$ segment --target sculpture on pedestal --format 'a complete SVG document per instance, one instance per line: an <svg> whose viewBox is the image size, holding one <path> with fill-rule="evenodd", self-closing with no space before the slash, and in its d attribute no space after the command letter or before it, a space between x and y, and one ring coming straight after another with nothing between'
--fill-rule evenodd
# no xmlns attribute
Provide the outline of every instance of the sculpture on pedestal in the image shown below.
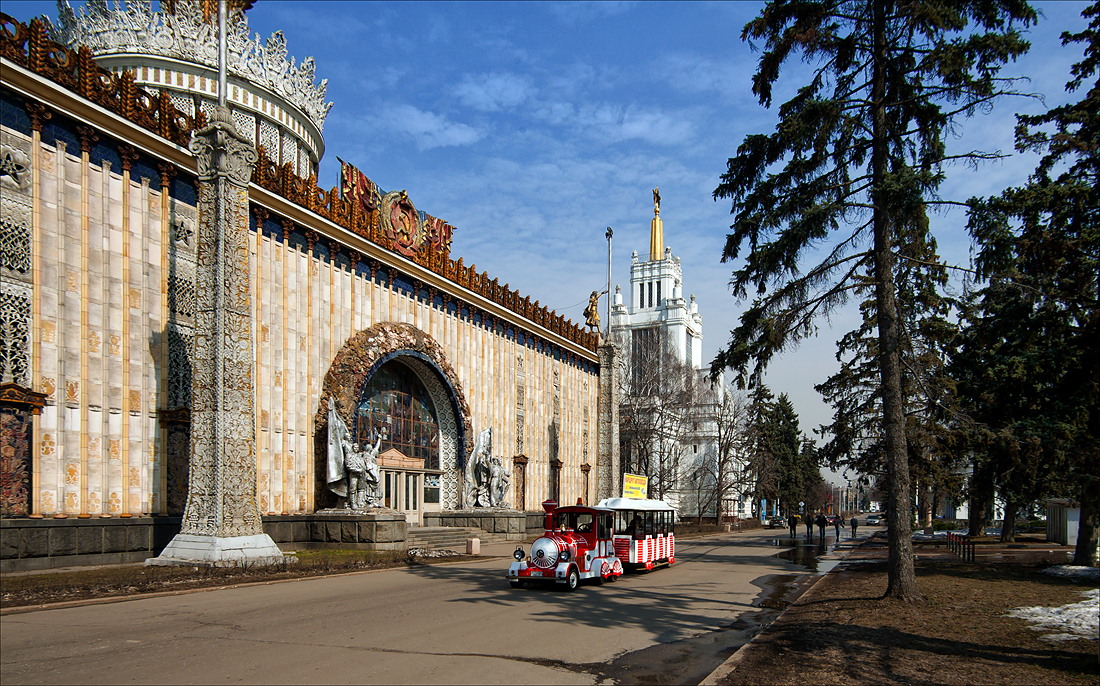
<svg viewBox="0 0 1100 686"><path fill-rule="evenodd" d="M467 467L465 504L472 507L506 507L505 499L510 481L510 475L499 458L492 455L492 428L487 428L479 433Z"/></svg>
<svg viewBox="0 0 1100 686"><path fill-rule="evenodd" d="M326 469L326 482L330 491L344 499L344 508L351 510L361 510L377 506L379 500L380 474L377 462L382 438L377 436L373 446L365 445L359 449L351 439L350 432L346 424L336 411L334 406L330 404L328 416L328 445Z"/></svg>

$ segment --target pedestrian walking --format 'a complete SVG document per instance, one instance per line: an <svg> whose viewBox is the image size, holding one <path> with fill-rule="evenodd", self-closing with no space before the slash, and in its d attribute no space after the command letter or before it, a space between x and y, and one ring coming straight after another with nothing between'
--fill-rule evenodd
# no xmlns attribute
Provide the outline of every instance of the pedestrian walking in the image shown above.
<svg viewBox="0 0 1100 686"><path fill-rule="evenodd" d="M798 516L792 513L789 517L788 522L789 525L790 535L793 539L797 534Z"/></svg>
<svg viewBox="0 0 1100 686"><path fill-rule="evenodd" d="M812 533L813 529L814 521L811 515L807 512L804 516L804 521L806 528L806 536L807 540L812 539Z"/></svg>
<svg viewBox="0 0 1100 686"><path fill-rule="evenodd" d="M856 537L857 528L858 526L858 522L857 517L853 516L850 521L851 532L852 538Z"/></svg>
<svg viewBox="0 0 1100 686"><path fill-rule="evenodd" d="M818 527L819 531L819 538L821 543L824 543L825 539L825 530L828 523L827 519L823 513L819 513L817 516L815 521Z"/></svg>
<svg viewBox="0 0 1100 686"><path fill-rule="evenodd" d="M833 524L834 524L836 540L839 541L841 540L841 535L842 521L839 515L833 516Z"/></svg>

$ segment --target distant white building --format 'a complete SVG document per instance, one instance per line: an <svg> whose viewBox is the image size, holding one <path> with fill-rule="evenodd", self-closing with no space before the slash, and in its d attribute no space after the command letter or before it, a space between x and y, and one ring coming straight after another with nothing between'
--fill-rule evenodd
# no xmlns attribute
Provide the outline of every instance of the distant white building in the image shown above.
<svg viewBox="0 0 1100 686"><path fill-rule="evenodd" d="M649 253L640 257L637 250L632 252L629 287L625 296L620 285L615 288L610 315L610 334L622 348L623 364L620 410L621 462L624 470L650 475L650 497L659 497L673 504L684 517L698 514L701 507L705 516L716 515L714 476L718 455L716 416L723 388L708 381L709 366L702 357L703 323L694 294L684 299L682 263L665 244L659 192L655 189ZM723 515L740 515L748 503L726 492L723 498ZM743 467L738 459L736 469Z"/></svg>

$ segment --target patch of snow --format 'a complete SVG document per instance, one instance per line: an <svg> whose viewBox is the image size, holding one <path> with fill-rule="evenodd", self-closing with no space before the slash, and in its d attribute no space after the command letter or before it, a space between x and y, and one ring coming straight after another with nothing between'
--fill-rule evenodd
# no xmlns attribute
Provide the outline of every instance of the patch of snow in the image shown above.
<svg viewBox="0 0 1100 686"><path fill-rule="evenodd" d="M1071 578L1079 580L1100 580L1100 568L1085 566L1061 565L1044 569L1041 573L1059 577Z"/></svg>
<svg viewBox="0 0 1100 686"><path fill-rule="evenodd" d="M1092 589L1082 593L1086 599L1080 602L1057 607L1045 607L1039 606L1015 608L1006 615L1026 620L1034 630L1044 632L1042 639L1052 641L1062 641L1082 638L1097 640L1097 628L1100 623L1100 589Z"/></svg>
<svg viewBox="0 0 1100 686"><path fill-rule="evenodd" d="M413 548L409 548L407 553L411 556L426 558L437 558L461 556L462 553L447 549L435 549Z"/></svg>

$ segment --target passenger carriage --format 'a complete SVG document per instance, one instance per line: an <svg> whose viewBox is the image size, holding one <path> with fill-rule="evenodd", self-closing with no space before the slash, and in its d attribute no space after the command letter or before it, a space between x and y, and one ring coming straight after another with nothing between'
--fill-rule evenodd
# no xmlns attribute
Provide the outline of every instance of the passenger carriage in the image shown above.
<svg viewBox="0 0 1100 686"><path fill-rule="evenodd" d="M597 507L613 510L614 546L616 556L627 569L640 569L651 570L657 566L675 564L675 531L676 510L663 501L658 500L623 498L609 498L601 501Z"/></svg>
<svg viewBox="0 0 1100 686"><path fill-rule="evenodd" d="M615 512L607 508L580 505L560 507L553 501L545 501L543 505L546 515L544 535L533 542L529 555L519 546L514 553L515 560L509 567L507 578L514 589L530 584L553 584L571 591L576 589L582 579L594 579L600 582L613 581L623 574L623 567L615 552L613 521Z"/></svg>

